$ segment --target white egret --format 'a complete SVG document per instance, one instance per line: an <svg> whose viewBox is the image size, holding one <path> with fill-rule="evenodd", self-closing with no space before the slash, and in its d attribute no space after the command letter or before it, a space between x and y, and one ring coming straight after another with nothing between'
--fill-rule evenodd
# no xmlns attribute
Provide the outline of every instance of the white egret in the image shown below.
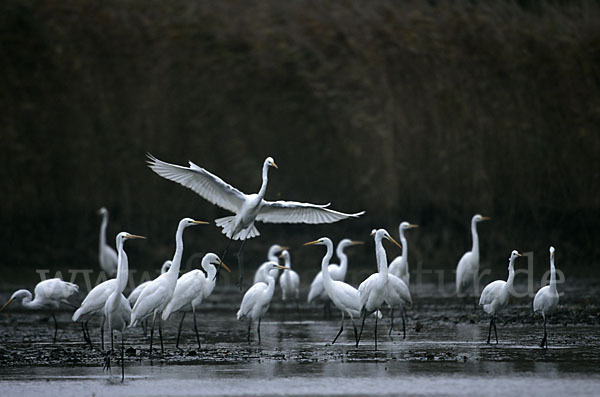
<svg viewBox="0 0 600 397"><path fill-rule="evenodd" d="M333 243L329 238L324 237L317 240L305 243L304 245L324 245L327 249L326 253L321 262L321 269L323 284L329 298L341 312L342 316L340 329L332 343L332 346L343 331L345 313L350 316L354 329L355 342L358 346L358 335L356 326L354 322L354 318L359 317L361 312L360 307L360 299L358 290L350 285L341 281L333 280L329 272L329 262L333 255Z"/></svg>
<svg viewBox="0 0 600 397"><path fill-rule="evenodd" d="M544 321L544 335L539 347L547 348L546 315L552 314L557 308L559 300L559 296L556 285L555 265L554 262L555 249L551 245L550 250L550 284L541 288L536 294L533 303L533 307L534 313L541 313Z"/></svg>
<svg viewBox="0 0 600 397"><path fill-rule="evenodd" d="M275 244L270 247L268 251L267 257L267 261L260 265L256 271L254 277L254 285L258 282L262 282L267 283L267 280L264 273L265 269L270 268L270 262L279 262L278 255L281 251L289 249L290 248L286 246L282 246Z"/></svg>
<svg viewBox="0 0 600 397"><path fill-rule="evenodd" d="M103 207L98 210L98 214L103 216L100 228L99 243L99 261L101 269L110 277L114 277L117 271L117 252L110 246L106 242L106 231L108 223L108 218L109 214L107 208Z"/></svg>
<svg viewBox="0 0 600 397"><path fill-rule="evenodd" d="M472 250L464 254L458 262L456 273L456 287L457 295L465 293L471 288L473 288L474 296L476 296L478 291L474 290L477 288L477 280L479 273L480 258L479 251L479 243L477 229L477 223L491 219L476 213L471 220L472 246Z"/></svg>
<svg viewBox="0 0 600 397"><path fill-rule="evenodd" d="M514 262L516 258L522 256L518 251L513 250L509 259L509 264L508 269L509 273L507 281L497 280L490 283L484 288L479 301L479 305L482 305L485 312L491 315L490 323L487 342L489 344L490 342L492 326L493 326L496 340L496 344L498 344L498 339L496 327L496 317L498 312L502 310L507 306L510 294L513 289L513 285L515 273L514 268Z"/></svg>
<svg viewBox="0 0 600 397"><path fill-rule="evenodd" d="M395 258L389 265L389 273L398 277L409 287L410 277L408 266L408 246L406 238L404 234L405 230L419 227L418 225L414 224L404 221L399 226L399 230L400 242L402 246L402 255Z"/></svg>
<svg viewBox="0 0 600 397"><path fill-rule="evenodd" d="M282 300L285 301L289 298L295 299L298 313L300 317L299 298L299 289L300 279L298 274L292 268L291 259L290 254L288 250L284 250L280 256L284 261L284 265L286 269L279 278L279 282L282 292Z"/></svg>
<svg viewBox="0 0 600 397"><path fill-rule="evenodd" d="M328 208L329 204L321 205L291 201L268 201L264 199L268 181L268 171L270 167L278 168L272 157L267 157L263 163L262 174L262 184L257 194L245 194L236 188L228 184L217 176L191 162L188 167L181 166L164 162L148 154L148 163L150 168L159 175L191 189L210 202L235 214L215 220L216 225L223 228L222 232L231 240L242 240L238 256L240 276L240 288L242 288L243 276L242 254L245 241L260 234L254 224L257 220L264 223L296 223L319 224L336 222L350 217L355 218L362 215L364 211L352 214L335 211ZM221 259L225 259L226 249Z"/></svg>
<svg viewBox="0 0 600 397"><path fill-rule="evenodd" d="M58 327L54 312L59 309L61 303L67 304L68 306L72 306L67 299L78 293L79 287L72 283L63 281L59 277L41 281L37 284L34 290L35 298L32 296L31 292L25 289L21 289L14 292L9 300L0 308L0 312L14 301L20 301L22 306L28 309L35 310L50 310L54 321L55 329L53 343L56 343L56 340Z"/></svg>
<svg viewBox="0 0 600 397"><path fill-rule="evenodd" d="M104 310L104 306L108 298L117 286L117 279L110 279L99 284L90 291L79 307L74 313L72 319L75 322L81 321L84 332L84 337L89 345L92 346L91 339L89 335L89 330L87 324L92 317L97 315L102 317L102 320L100 328L101 332L101 348L104 349L104 327L105 321ZM87 330L87 336L85 333Z"/></svg>
<svg viewBox="0 0 600 397"><path fill-rule="evenodd" d="M379 310L385 301L388 287L388 272L387 257L382 244L382 239L386 238L401 248L401 245L393 239L385 229L379 229L374 232L376 257L378 258L378 272L373 274L360 284L358 289L360 300L360 309L363 318L357 344L360 342L366 316ZM375 349L377 349L377 315L375 318Z"/></svg>
<svg viewBox="0 0 600 397"><path fill-rule="evenodd" d="M354 241L350 239L343 239L338 244L336 250L336 254L339 259L339 265L335 264L329 264L328 271L332 280L339 281L344 281L347 272L348 264L348 258L344 251L346 247L363 244L363 241ZM310 303L316 300L324 301L324 312L330 313L330 300L323 283L323 275L322 271L319 271L313 280L310 288L307 301Z"/></svg>
<svg viewBox="0 0 600 397"><path fill-rule="evenodd" d="M260 327L262 318L268 309L273 296L275 285L275 277L279 269L287 269L276 262L271 262L270 267L266 273L267 283L259 282L253 285L244 295L239 309L237 313L237 319L241 320L247 317L249 321L248 328L248 343L250 343L250 334L252 321L258 321L257 331L258 337L258 343L260 346L261 340Z"/></svg>
<svg viewBox="0 0 600 397"><path fill-rule="evenodd" d="M124 333L130 322L131 318L131 307L129 302L123 294L123 292L128 282L128 259L124 249L124 242L129 239L145 239L145 237L131 234L126 232L120 232L116 238L116 243L118 254L118 262L116 282L116 286L111 293L105 303L104 308L104 315L107 320L111 338L111 349L106 356L105 369L110 369L110 358L114 351L113 342L113 330L118 330L121 334L121 364L122 374L121 383L124 379Z"/></svg>
<svg viewBox="0 0 600 397"><path fill-rule="evenodd" d="M161 354L164 354L164 348L162 338L162 323L160 315L172 297L176 286L183 252L183 232L188 227L203 224L208 224L207 222L197 221L190 218L184 218L179 222L176 234L176 248L171 267L166 273L160 275L144 288L132 310L131 322L131 326L135 327L139 321L152 316L152 323L150 341L150 355L152 352L153 332L156 318L158 314L159 324L159 334L161 342Z"/></svg>
<svg viewBox="0 0 600 397"><path fill-rule="evenodd" d="M200 340L197 328L196 315L196 309L201 305L202 301L212 294L216 283L215 275L220 264L230 273L230 270L220 259L215 253L208 253L202 259L201 266L204 270L195 269L190 271L179 277L172 298L165 308L162 314L162 319L166 320L175 312L183 312L179 325L177 337L176 348L178 348L182 326L185 316L188 311L193 311L194 327L199 350L201 347Z"/></svg>
<svg viewBox="0 0 600 397"><path fill-rule="evenodd" d="M127 299L129 300L131 306L133 307L137 301L140 295L143 290L152 280L148 280L138 285L129 295ZM171 260L166 260L163 264L160 271L160 274L163 274L167 272L171 265Z"/></svg>

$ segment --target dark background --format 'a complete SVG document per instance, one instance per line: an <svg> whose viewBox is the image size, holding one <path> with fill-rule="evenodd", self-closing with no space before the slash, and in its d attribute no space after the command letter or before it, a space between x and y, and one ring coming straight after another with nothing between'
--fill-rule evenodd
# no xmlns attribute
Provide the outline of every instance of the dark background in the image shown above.
<svg viewBox="0 0 600 397"><path fill-rule="evenodd" d="M155 175L145 165L145 152L172 163L185 164L191 159L247 193L258 191L262 161L271 154L280 167L271 171L267 199L287 199L320 203L333 202L332 208L349 212L367 210L363 218L325 226L257 224L262 236L247 243L246 260L248 272L264 259L269 245L274 242L292 245L296 268L316 274L323 248L297 248L304 242L325 235L367 240L370 244L351 252L351 268L374 271L373 245L368 235L372 227L385 227L395 236L402 219L422 225L409 233L411 268L448 269L447 280L463 252L470 248L469 218L477 212L494 218L480 227L482 262L503 279L510 250L534 251L537 273L546 271L549 244L557 247L557 265L571 276L598 275L600 200L600 7L595 1L543 2L411 1L263 1L253 5L246 2L26 0L4 0L0 6L0 184L0 266L2 282L18 282L36 277L35 269L97 268L98 207L110 209L109 243L120 230L149 236L148 242L127 243L131 268L153 270L173 254L175 225L184 215L210 221L227 214L184 188ZM187 230L185 259L193 252L222 251L228 241L213 225ZM399 255L399 250L388 246L389 256Z"/></svg>

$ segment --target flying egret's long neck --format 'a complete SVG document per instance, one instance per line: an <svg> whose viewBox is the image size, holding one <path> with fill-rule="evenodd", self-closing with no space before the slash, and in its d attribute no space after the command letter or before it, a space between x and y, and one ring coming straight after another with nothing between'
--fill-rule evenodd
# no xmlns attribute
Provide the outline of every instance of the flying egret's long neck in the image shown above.
<svg viewBox="0 0 600 397"><path fill-rule="evenodd" d="M102 221L101 224L100 229L99 248L99 252L101 252L103 247L106 245L106 232L108 221L108 215L107 213L103 213Z"/></svg>
<svg viewBox="0 0 600 397"><path fill-rule="evenodd" d="M341 272L345 275L347 271L348 260L347 256L344 252L344 246L339 246L339 244L336 250L336 254L340 261L340 268Z"/></svg>
<svg viewBox="0 0 600 397"><path fill-rule="evenodd" d="M382 242L382 237L376 235L375 242L375 248L376 258L378 266L378 272L383 276L382 280L385 282L388 276L388 271L387 256L384 248Z"/></svg>
<svg viewBox="0 0 600 397"><path fill-rule="evenodd" d="M556 280L554 258L552 255L550 263L551 267L550 281L550 289L554 290L556 293L557 288L556 287Z"/></svg>
<svg viewBox="0 0 600 397"><path fill-rule="evenodd" d="M268 172L269 166L266 162L263 166L262 173L262 183L259 192L258 191L258 196L262 199L265 195L268 182Z"/></svg>
<svg viewBox="0 0 600 397"><path fill-rule="evenodd" d="M333 286L333 281L330 274L328 269L329 263L333 255L333 245L330 241L326 241L326 245L327 251L325 255L322 260L321 266L323 278L323 282L326 289Z"/></svg>
<svg viewBox="0 0 600 397"><path fill-rule="evenodd" d="M472 239L473 241L472 250L473 256L474 254L478 260L479 256L479 243L477 229L475 220L473 220L471 225Z"/></svg>
<svg viewBox="0 0 600 397"><path fill-rule="evenodd" d="M407 257L407 241L404 234L404 231L401 227L400 232L400 237L402 248L402 259L405 263L406 262L408 258Z"/></svg>
<svg viewBox="0 0 600 397"><path fill-rule="evenodd" d="M124 250L124 239L119 239L117 248L118 252L118 261L117 278L116 276L117 283L117 287L116 291L121 293L124 291L128 281L128 259L126 254Z"/></svg>
<svg viewBox="0 0 600 397"><path fill-rule="evenodd" d="M182 224L180 224L177 230L176 235L176 250L172 262L171 266L167 272L169 279L177 279L179 273L180 267L183 251L183 233L186 227Z"/></svg>

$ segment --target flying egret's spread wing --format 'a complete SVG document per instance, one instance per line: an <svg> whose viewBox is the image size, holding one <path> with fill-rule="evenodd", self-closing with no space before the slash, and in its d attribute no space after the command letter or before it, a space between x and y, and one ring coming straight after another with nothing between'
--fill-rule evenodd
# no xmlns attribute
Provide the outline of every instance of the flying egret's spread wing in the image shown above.
<svg viewBox="0 0 600 397"><path fill-rule="evenodd" d="M320 205L291 201L278 201L272 202L264 200L264 204L261 208L256 220L266 223L303 223L312 224L333 223L350 217L355 218L365 213L364 211L352 214L343 213L327 208L330 204Z"/></svg>
<svg viewBox="0 0 600 397"><path fill-rule="evenodd" d="M191 189L210 202L232 212L237 213L241 210L242 206L245 201L245 195L237 189L203 168L198 166L190 161L190 167L185 167L161 161L150 154L147 154L149 167L160 176L180 184Z"/></svg>

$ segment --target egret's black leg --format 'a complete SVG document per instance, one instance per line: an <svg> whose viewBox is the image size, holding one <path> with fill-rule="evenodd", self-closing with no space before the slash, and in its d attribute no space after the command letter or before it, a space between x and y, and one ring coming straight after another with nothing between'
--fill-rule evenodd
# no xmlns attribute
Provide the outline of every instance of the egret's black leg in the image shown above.
<svg viewBox="0 0 600 397"><path fill-rule="evenodd" d="M496 316L494 316L493 324L494 328L495 337L496 341L496 344L498 344L498 339L496 325Z"/></svg>
<svg viewBox="0 0 600 397"><path fill-rule="evenodd" d="M262 318L259 318L258 323L257 331L258 337L258 345L262 344L261 343L261 338L260 327Z"/></svg>
<svg viewBox="0 0 600 397"><path fill-rule="evenodd" d="M377 350L377 331L378 317L376 312L375 317L375 331L374 335L375 339L375 350Z"/></svg>
<svg viewBox="0 0 600 397"><path fill-rule="evenodd" d="M183 322L186 315L186 312L184 311L179 324L177 337L176 344L176 349L178 349L180 338Z"/></svg>
<svg viewBox="0 0 600 397"><path fill-rule="evenodd" d="M150 334L150 348L149 350L150 356L152 355L153 339L154 328L156 319L156 315L153 316L153 317Z"/></svg>
<svg viewBox="0 0 600 397"><path fill-rule="evenodd" d="M352 324L353 324L355 340L358 347L358 334L356 325L354 321L353 317L351 317Z"/></svg>
<svg viewBox="0 0 600 397"><path fill-rule="evenodd" d="M390 325L388 335L389 336L391 337L391 335L393 327L394 313L394 309L392 308L390 308L390 317L391 317L390 321Z"/></svg>
<svg viewBox="0 0 600 397"><path fill-rule="evenodd" d="M361 327L358 338L356 342L356 347L358 347L360 340L361 339L365 321L366 317L366 310L364 307L362 310L362 322Z"/></svg>
<svg viewBox="0 0 600 397"><path fill-rule="evenodd" d="M401 313L402 317L403 331L403 339L407 338L406 337L406 325L405 327L406 317L404 308L402 308L402 312Z"/></svg>
<svg viewBox="0 0 600 397"><path fill-rule="evenodd" d="M543 316L544 320L544 325L543 323L544 331L544 335L542 340L540 344L540 347L545 348L543 347L547 348L547 336L546 323L546 319L545 315Z"/></svg>
<svg viewBox="0 0 600 397"><path fill-rule="evenodd" d="M114 336L112 326L110 330L111 346L111 351L114 351L114 342L113 344ZM110 325L110 320L109 322L109 327Z"/></svg>
<svg viewBox="0 0 600 397"><path fill-rule="evenodd" d="M58 327L56 318L55 317L54 313L52 313L52 317L54 322L55 328L54 336L53 341L54 344L56 344L57 334Z"/></svg>
<svg viewBox="0 0 600 397"><path fill-rule="evenodd" d="M122 330L121 335L121 358L122 376L121 383L123 383L124 379L124 334L123 336L124 330Z"/></svg>
<svg viewBox="0 0 600 397"><path fill-rule="evenodd" d="M248 328L247 338L248 344L250 344L250 340L251 326L252 321L249 317Z"/></svg>
<svg viewBox="0 0 600 397"><path fill-rule="evenodd" d="M239 285L240 291L243 290L243 280L244 276L243 267L243 251L245 244L247 240L242 240L242 242L239 250L237 256L238 261L239 281Z"/></svg>
<svg viewBox="0 0 600 397"><path fill-rule="evenodd" d="M197 327L196 314L194 309L193 314L193 318L194 328L198 345L198 348L201 349L201 345L199 336Z"/></svg>
<svg viewBox="0 0 600 397"><path fill-rule="evenodd" d="M342 310L342 313L341 326L339 331L333 341L332 344L333 345L336 341L340 335L343 331L344 321L344 313Z"/></svg>
<svg viewBox="0 0 600 397"><path fill-rule="evenodd" d="M490 344L490 342L492 326L494 318L493 315L490 320L490 323L489 328L487 342L485 343Z"/></svg>
<svg viewBox="0 0 600 397"><path fill-rule="evenodd" d="M89 338L88 334L86 334L85 323L86 322L81 322L81 325L83 334L84 342L87 343L85 344L90 346L90 349L92 346L91 341Z"/></svg>
<svg viewBox="0 0 600 397"><path fill-rule="evenodd" d="M162 334L162 316L159 316L159 334L161 346L161 356L164 356L164 350Z"/></svg>
<svg viewBox="0 0 600 397"><path fill-rule="evenodd" d="M90 348L93 348L93 344L91 340L91 337L89 329L89 320L85 322L85 326L86 332L90 346Z"/></svg>
<svg viewBox="0 0 600 397"><path fill-rule="evenodd" d="M147 325L148 320L147 319L143 321L141 325L142 325L142 329L144 334L144 337L147 337L147 333L148 323Z"/></svg>

